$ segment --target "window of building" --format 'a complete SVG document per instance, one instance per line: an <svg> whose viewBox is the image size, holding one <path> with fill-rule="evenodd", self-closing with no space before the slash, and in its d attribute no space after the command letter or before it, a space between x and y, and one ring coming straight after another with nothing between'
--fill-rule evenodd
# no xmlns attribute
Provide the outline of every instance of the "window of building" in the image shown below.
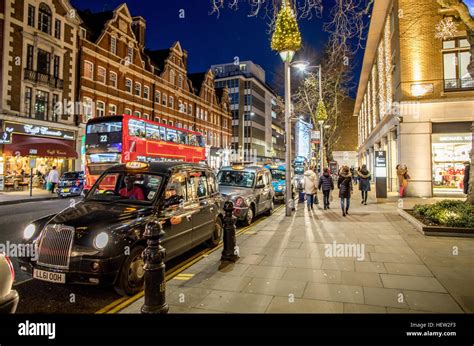
<svg viewBox="0 0 474 346"><path fill-rule="evenodd" d="M106 69L104 67L98 66L97 73L97 81L104 84L106 83Z"/></svg>
<svg viewBox="0 0 474 346"><path fill-rule="evenodd" d="M117 37L113 36L111 37L110 46L110 51L112 54L116 54L117 52Z"/></svg>
<svg viewBox="0 0 474 346"><path fill-rule="evenodd" d="M114 87L115 89L117 86L117 73L116 73L112 71L109 72L109 77L110 85Z"/></svg>
<svg viewBox="0 0 474 346"><path fill-rule="evenodd" d="M126 78L125 85L125 91L129 93L133 92L132 91L132 80L128 78Z"/></svg>
<svg viewBox="0 0 474 346"><path fill-rule="evenodd" d="M35 117L38 119L45 120L47 116L49 109L49 93L47 92L42 91L38 90L36 94L35 100L35 104L34 108L35 112Z"/></svg>
<svg viewBox="0 0 474 346"><path fill-rule="evenodd" d="M130 45L129 44L127 51L127 59L128 63L132 63L133 61L133 47Z"/></svg>
<svg viewBox="0 0 474 346"><path fill-rule="evenodd" d="M183 113L184 109L184 105L182 101L180 100L178 100L178 109L180 113Z"/></svg>
<svg viewBox="0 0 474 346"><path fill-rule="evenodd" d="M48 5L44 4L46 3L40 3L39 8L38 29L45 33L50 34L51 34L51 30L52 14L51 10Z"/></svg>
<svg viewBox="0 0 474 346"><path fill-rule="evenodd" d="M157 91L155 93L155 102L159 104L161 103L161 92Z"/></svg>
<svg viewBox="0 0 474 346"><path fill-rule="evenodd" d="M187 103L184 103L183 112L185 114L187 114Z"/></svg>
<svg viewBox="0 0 474 346"><path fill-rule="evenodd" d="M127 108L125 108L125 114L130 115L131 115L131 109Z"/></svg>
<svg viewBox="0 0 474 346"><path fill-rule="evenodd" d="M469 44L465 38L455 38L457 39L448 40L443 42L443 49L447 50L443 52L444 85L444 90L452 90L469 88L470 89L474 88L474 80L471 76L468 70L468 67L471 57L469 49L470 48Z"/></svg>
<svg viewBox="0 0 474 346"><path fill-rule="evenodd" d="M117 106L113 104L109 104L109 115L116 115L117 113Z"/></svg>
<svg viewBox="0 0 474 346"><path fill-rule="evenodd" d="M170 80L169 80L174 86L175 84L175 71L172 69L171 68L170 75Z"/></svg>
<svg viewBox="0 0 474 346"><path fill-rule="evenodd" d="M50 57L50 53L40 49L38 49L37 60L37 71L40 73L49 75L50 73L50 64L51 60Z"/></svg>
<svg viewBox="0 0 474 346"><path fill-rule="evenodd" d="M186 124L184 124L183 127L184 130L187 130L188 128Z"/></svg>
<svg viewBox="0 0 474 346"><path fill-rule="evenodd" d="M196 110L196 118L200 119L199 118L200 114L200 109L197 105Z"/></svg>
<svg viewBox="0 0 474 346"><path fill-rule="evenodd" d="M26 86L25 91L24 106L24 110L25 114L29 117L31 117L32 113L32 88Z"/></svg>
<svg viewBox="0 0 474 346"><path fill-rule="evenodd" d="M53 76L57 78L59 78L60 70L60 56L56 55L54 56L53 67Z"/></svg>
<svg viewBox="0 0 474 346"><path fill-rule="evenodd" d="M96 116L99 117L103 117L105 114L105 103L101 101L97 101L96 112Z"/></svg>
<svg viewBox="0 0 474 346"><path fill-rule="evenodd" d="M137 96L141 96L141 83L137 82L135 82L135 95Z"/></svg>
<svg viewBox="0 0 474 346"><path fill-rule="evenodd" d="M89 79L93 79L93 75L94 67L93 63L89 62L90 61L85 61L84 64L84 77Z"/></svg>
<svg viewBox="0 0 474 346"><path fill-rule="evenodd" d="M159 123L161 122L161 119L159 117L155 117L155 121Z"/></svg>
<svg viewBox="0 0 474 346"><path fill-rule="evenodd" d="M145 113L144 114L143 118L147 120L150 120L150 118L149 114Z"/></svg>
<svg viewBox="0 0 474 346"><path fill-rule="evenodd" d="M171 96L169 98L169 107L173 109L174 109L174 98L175 97Z"/></svg>
<svg viewBox="0 0 474 346"><path fill-rule="evenodd" d="M134 114L134 116L139 117L141 116L141 112L139 111L135 111Z"/></svg>
<svg viewBox="0 0 474 346"><path fill-rule="evenodd" d="M86 120L92 119L93 115L92 100L92 99L85 97L83 100L84 116L85 114Z"/></svg>
<svg viewBox="0 0 474 346"><path fill-rule="evenodd" d="M27 21L28 25L34 27L35 25L35 7L31 5L28 5L28 14Z"/></svg>
<svg viewBox="0 0 474 346"><path fill-rule="evenodd" d="M180 74L179 73L178 80L178 84L179 88L182 88L183 86L183 76Z"/></svg>
<svg viewBox="0 0 474 346"><path fill-rule="evenodd" d="M170 120L169 123L170 126L173 126L174 122L173 124L173 121Z"/></svg>
<svg viewBox="0 0 474 346"><path fill-rule="evenodd" d="M54 38L61 39L61 21L59 19L55 19Z"/></svg>
<svg viewBox="0 0 474 346"><path fill-rule="evenodd" d="M188 107L188 114L192 116L193 114L193 106L190 104Z"/></svg>
<svg viewBox="0 0 474 346"><path fill-rule="evenodd" d="M167 120L165 119L163 119L162 123L163 121L163 124L167 125Z"/></svg>
<svg viewBox="0 0 474 346"><path fill-rule="evenodd" d="M28 44L27 47L27 53L26 68L29 70L33 70L34 51L34 47L32 45Z"/></svg>
<svg viewBox="0 0 474 346"><path fill-rule="evenodd" d="M167 106L167 95L165 94L163 94L162 98L163 106Z"/></svg>
<svg viewBox="0 0 474 346"><path fill-rule="evenodd" d="M208 112L206 109L205 114L205 121L208 121Z"/></svg>
<svg viewBox="0 0 474 346"><path fill-rule="evenodd" d="M144 86L143 97L148 100L149 98L149 88L148 86Z"/></svg>

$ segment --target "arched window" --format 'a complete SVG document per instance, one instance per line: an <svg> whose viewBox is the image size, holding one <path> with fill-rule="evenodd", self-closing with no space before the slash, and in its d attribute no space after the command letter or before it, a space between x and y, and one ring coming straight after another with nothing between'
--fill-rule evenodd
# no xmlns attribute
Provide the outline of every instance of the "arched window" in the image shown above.
<svg viewBox="0 0 474 346"><path fill-rule="evenodd" d="M46 33L51 34L52 13L50 8L49 7L49 6L42 2L39 6L39 11L38 26L39 30Z"/></svg>

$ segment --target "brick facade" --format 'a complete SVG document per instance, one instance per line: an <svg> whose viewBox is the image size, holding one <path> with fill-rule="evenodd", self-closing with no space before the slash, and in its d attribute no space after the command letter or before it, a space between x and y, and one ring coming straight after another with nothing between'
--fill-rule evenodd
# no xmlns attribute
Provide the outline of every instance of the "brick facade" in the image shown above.
<svg viewBox="0 0 474 346"><path fill-rule="evenodd" d="M203 133L207 144L212 147L225 147L230 144L231 124L227 90L215 90L214 85L214 77L211 71L199 74L187 74L188 54L177 41L170 49L154 51L144 49L145 21L142 17L132 17L126 4L122 4L113 11L94 13L83 11L79 13L84 22L83 26L85 31L80 39L80 85L79 98L81 102L90 103L92 107L83 118L83 123L87 118L115 114L129 114L197 131Z"/></svg>

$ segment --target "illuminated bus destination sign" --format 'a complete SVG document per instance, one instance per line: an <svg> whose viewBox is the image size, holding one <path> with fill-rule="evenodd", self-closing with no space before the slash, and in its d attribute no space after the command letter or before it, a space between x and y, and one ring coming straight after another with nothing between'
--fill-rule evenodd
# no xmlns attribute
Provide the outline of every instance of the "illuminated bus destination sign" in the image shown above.
<svg viewBox="0 0 474 346"><path fill-rule="evenodd" d="M70 131L44 126L40 126L28 124L23 124L11 122L5 122L5 131L11 133L44 137L56 138L68 140L75 140L75 135L74 131Z"/></svg>

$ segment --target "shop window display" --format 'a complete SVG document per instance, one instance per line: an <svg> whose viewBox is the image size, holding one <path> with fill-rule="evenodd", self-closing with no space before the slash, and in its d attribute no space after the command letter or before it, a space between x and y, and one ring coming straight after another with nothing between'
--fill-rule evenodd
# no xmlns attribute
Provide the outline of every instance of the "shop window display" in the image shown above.
<svg viewBox="0 0 474 346"><path fill-rule="evenodd" d="M434 193L462 193L463 189L464 167L463 162L470 160L469 154L472 148L472 135L468 133L462 133L460 134L436 134L432 135L432 163L433 187Z"/></svg>

